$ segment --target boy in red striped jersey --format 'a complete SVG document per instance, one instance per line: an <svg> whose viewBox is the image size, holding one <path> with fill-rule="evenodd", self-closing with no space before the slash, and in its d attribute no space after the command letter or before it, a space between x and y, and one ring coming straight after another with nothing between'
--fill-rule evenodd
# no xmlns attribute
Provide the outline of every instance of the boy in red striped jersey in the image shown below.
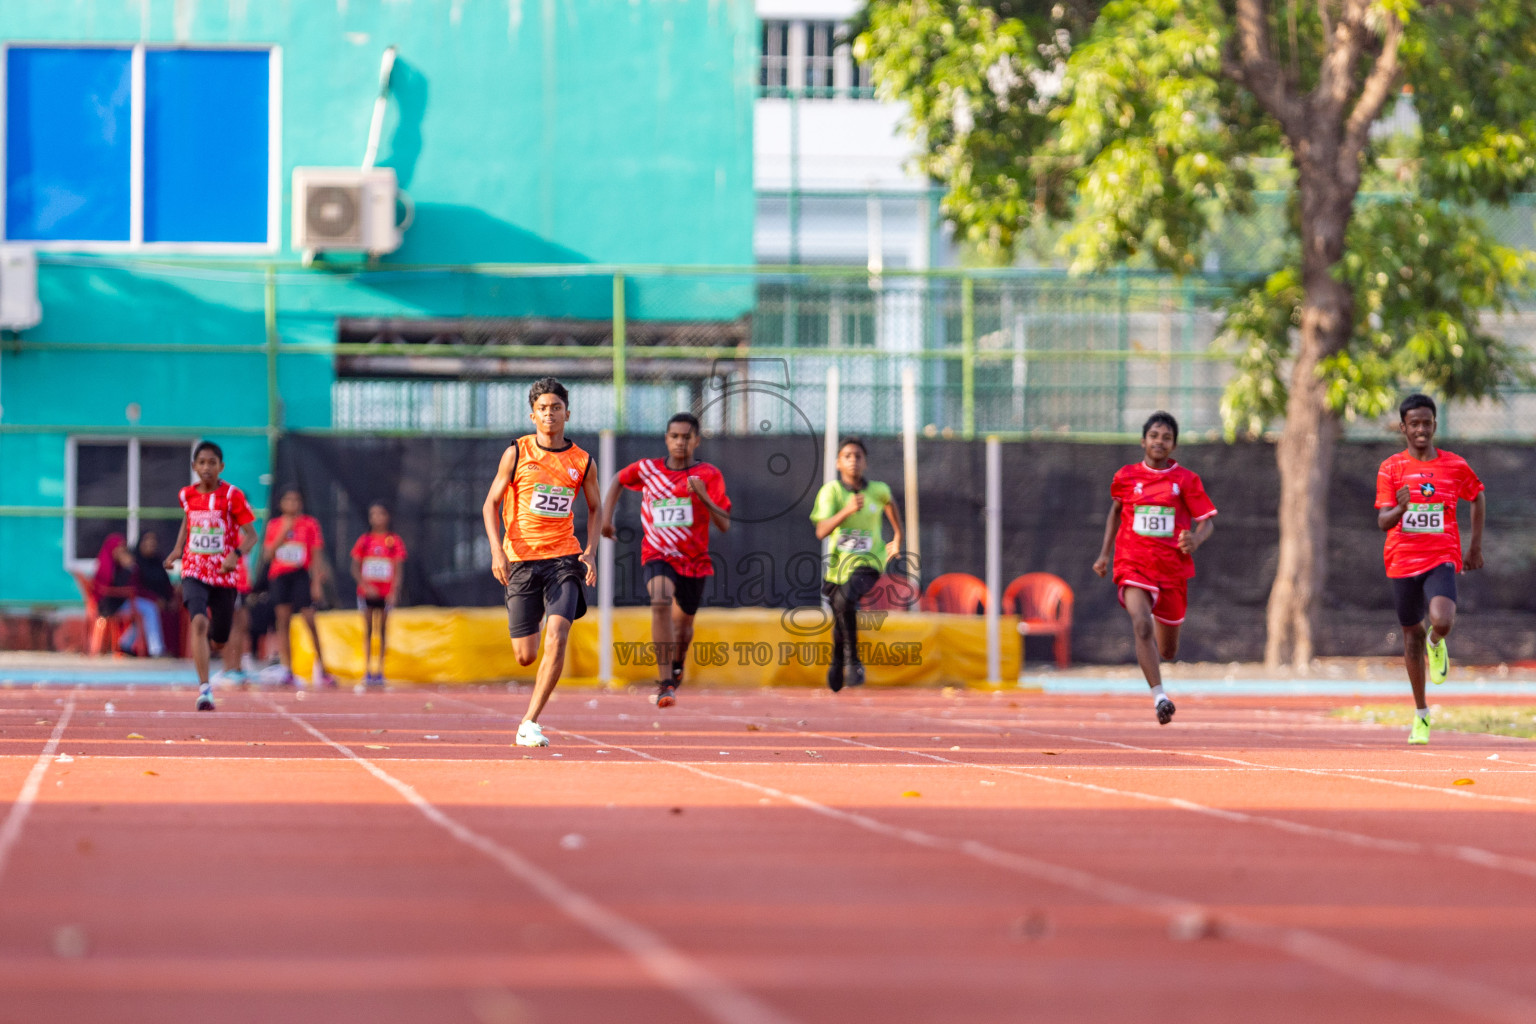
<svg viewBox="0 0 1536 1024"><path fill-rule="evenodd" d="M642 566L652 610L652 632L659 673L657 707L672 707L693 636L693 621L702 600L704 584L714 571L708 550L710 525L722 532L729 530L731 504L718 468L694 458L701 436L698 419L690 413L678 413L668 422L665 436L668 458L640 460L623 468L615 477L603 504L602 536L614 539L613 519L621 487L642 492Z"/></svg>
<svg viewBox="0 0 1536 1024"><path fill-rule="evenodd" d="M1143 460L1116 471L1111 488L1112 501L1100 554L1091 568L1101 578L1109 571L1113 544L1113 576L1120 602L1131 618L1137 659L1152 693L1158 722L1164 726L1172 720L1176 708L1163 690L1160 662L1175 658L1187 606L1187 580L1195 575L1192 555L1212 533L1217 512L1198 475L1172 460L1179 426L1171 414L1159 410L1147 419L1142 431Z"/></svg>
<svg viewBox="0 0 1536 1024"><path fill-rule="evenodd" d="M1437 406L1427 395L1413 393L1400 404L1400 426L1408 447L1383 461L1377 475L1378 526L1386 533L1384 560L1403 634L1405 665L1417 708L1408 743L1420 745L1429 743L1429 714L1425 692L1426 661L1430 681L1438 685L1446 680L1449 660L1444 640L1454 625L1456 606L1456 574L1483 566L1482 543L1486 503L1484 485L1462 457L1434 446ZM1471 502L1471 539L1464 561L1456 515L1458 500ZM1427 613L1430 625L1427 632L1423 624Z"/></svg>

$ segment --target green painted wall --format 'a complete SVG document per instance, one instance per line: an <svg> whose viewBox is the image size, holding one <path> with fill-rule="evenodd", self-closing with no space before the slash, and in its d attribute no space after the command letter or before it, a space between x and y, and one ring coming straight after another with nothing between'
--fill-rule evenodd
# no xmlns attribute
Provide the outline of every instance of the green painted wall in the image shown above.
<svg viewBox="0 0 1536 1024"><path fill-rule="evenodd" d="M50 0L46 3L0 3L0 39L16 41L274 44L282 48L282 259L289 259L289 190L294 166L355 166L362 157L383 48L399 46L378 163L393 167L416 204L415 222L388 264L500 262L747 265L753 261L752 108L756 71L755 18L750 0ZM265 503L266 439L222 436L219 429L266 427L268 402L264 355L31 350L29 342L259 345L265 340L263 276L257 271L175 271L133 255L74 260L49 254L39 272L44 321L15 343L0 343L0 426L69 425L107 436L129 429L128 406L137 402L142 427L185 429L226 443L230 478ZM278 331L283 342L330 342L338 315L543 316L607 317L612 309L608 278L524 281L449 274L349 276L289 269L278 278ZM62 570L61 520L0 518L0 603L65 600L74 593ZM0 432L0 505L63 505L64 435ZM747 312L753 297L745 283L632 282L625 293L632 318L725 319ZM279 359L279 388L285 427L328 427L333 369L329 356L291 354Z"/></svg>

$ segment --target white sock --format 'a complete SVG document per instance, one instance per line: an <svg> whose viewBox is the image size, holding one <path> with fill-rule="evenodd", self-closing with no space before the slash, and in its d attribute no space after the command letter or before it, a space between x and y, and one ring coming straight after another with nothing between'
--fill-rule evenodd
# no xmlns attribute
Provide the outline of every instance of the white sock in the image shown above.
<svg viewBox="0 0 1536 1024"><path fill-rule="evenodd" d="M1160 684L1151 688L1151 692L1154 700L1154 706L1166 698L1163 686Z"/></svg>
<svg viewBox="0 0 1536 1024"><path fill-rule="evenodd" d="M1417 717L1421 720L1428 722L1430 717L1430 710L1427 708L1417 708L1416 713Z"/></svg>

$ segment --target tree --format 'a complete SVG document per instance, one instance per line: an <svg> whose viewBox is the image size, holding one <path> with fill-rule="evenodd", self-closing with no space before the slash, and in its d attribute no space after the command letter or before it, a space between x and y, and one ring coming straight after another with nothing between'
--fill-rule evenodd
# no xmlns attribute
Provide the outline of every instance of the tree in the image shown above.
<svg viewBox="0 0 1536 1024"><path fill-rule="evenodd" d="M1287 190L1291 242L1286 265L1247 285L1225 309L1225 336L1238 371L1222 403L1230 432L1255 431L1284 415L1276 456L1281 480L1279 561L1268 607L1267 663L1306 666L1314 654L1313 626L1326 574L1327 482L1343 418L1380 415L1405 387L1423 387L1449 399L1483 397L1528 374L1522 354L1481 328L1480 315L1501 310L1530 279L1530 256L1498 244L1470 208L1503 203L1536 180L1536 23L1516 0L971 0L871 0L861 17L855 55L870 63L880 94L909 104L908 128L923 142L923 169L946 185L945 213L982 257L1005 261L1030 230L1063 221L1062 249L1076 272L1132 263L1181 274L1200 268L1213 227L1221 218L1249 211L1258 182ZM1378 141L1371 127L1407 87L1424 128L1413 138ZM1361 201L1367 176L1396 193L1384 201Z"/></svg>

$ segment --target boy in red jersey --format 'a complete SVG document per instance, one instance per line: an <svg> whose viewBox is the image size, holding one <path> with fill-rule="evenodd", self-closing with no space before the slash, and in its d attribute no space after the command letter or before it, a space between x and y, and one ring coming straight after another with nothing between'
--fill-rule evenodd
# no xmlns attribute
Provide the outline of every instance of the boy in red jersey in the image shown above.
<svg viewBox="0 0 1536 1024"><path fill-rule="evenodd" d="M596 583L595 563L601 502L598 483L588 454L564 435L570 414L567 388L551 376L534 381L528 396L535 433L523 436L505 450L481 511L491 548L493 576L504 585L512 645L519 664L527 667L540 655L540 620L544 619L544 652L529 705L515 737L516 746L535 747L549 745L537 720L562 675L572 622L586 614L584 587ZM587 543L584 549L574 534L574 509L578 491L588 508Z"/></svg>
<svg viewBox="0 0 1536 1024"><path fill-rule="evenodd" d="M665 435L668 458L641 460L624 467L616 476L605 499L601 530L603 536L614 539L613 519L621 487L643 492L641 561L652 611L652 632L659 673L657 707L672 707L693 636L693 622L703 596L704 584L714 573L708 550L710 525L722 533L730 529L730 501L718 468L693 458L702 436L697 418L689 413L678 413L668 422Z"/></svg>
<svg viewBox="0 0 1536 1024"><path fill-rule="evenodd" d="M279 506L281 514L267 523L261 557L267 568L271 600L276 613L276 636L280 662L286 671L285 684L302 688L302 683L292 672L291 632L290 625L293 612L299 611L310 633L314 647L317 681L324 687L335 687L335 679L325 669L313 606L322 599L326 571L321 528L314 518L304 514L302 493L295 487L288 487L282 493Z"/></svg>
<svg viewBox="0 0 1536 1024"><path fill-rule="evenodd" d="M368 510L370 530L359 538L351 551L352 573L357 582L357 594L364 621L366 687L383 687L388 612L395 599L402 564L407 554L403 540L390 530L390 511L383 502L374 502ZM377 674L372 670L372 636L376 627L379 638L379 657Z"/></svg>
<svg viewBox="0 0 1536 1024"><path fill-rule="evenodd" d="M1192 555L1211 535L1217 510L1207 495L1200 477L1171 459L1177 443L1178 424L1172 415L1158 410L1144 423L1142 438L1143 460L1116 471L1111 488L1112 501L1100 554L1091 568L1102 578L1108 572L1114 547L1114 578L1120 602L1132 620L1137 659L1152 692L1158 723L1168 725L1177 709L1162 689L1161 661L1174 659L1187 606L1187 580L1195 575Z"/></svg>
<svg viewBox="0 0 1536 1024"><path fill-rule="evenodd" d="M1426 662L1431 683L1444 683L1450 663L1444 641L1455 623L1457 573L1483 566L1482 543L1486 504L1483 484L1462 457L1435 447L1436 405L1428 396L1413 393L1400 404L1400 426L1408 448L1383 460L1377 475L1378 526L1387 534L1384 547L1385 572L1392 584L1398 618L1403 629L1404 659L1417 710L1408 743L1420 745L1429 743L1429 714L1425 693ZM1459 500L1472 502L1470 546L1464 561L1455 509ZM1427 611L1430 629L1423 628Z"/></svg>
<svg viewBox="0 0 1536 1024"><path fill-rule="evenodd" d="M193 468L199 482L182 488L177 498L185 514L175 543L164 564L169 571L180 558L183 600L191 617L191 651L200 686L196 706L199 711L215 710L209 677L210 647L220 647L229 640L236 603L239 559L255 545L254 514L241 490L219 479L225 464L220 446L205 440L194 448Z"/></svg>

